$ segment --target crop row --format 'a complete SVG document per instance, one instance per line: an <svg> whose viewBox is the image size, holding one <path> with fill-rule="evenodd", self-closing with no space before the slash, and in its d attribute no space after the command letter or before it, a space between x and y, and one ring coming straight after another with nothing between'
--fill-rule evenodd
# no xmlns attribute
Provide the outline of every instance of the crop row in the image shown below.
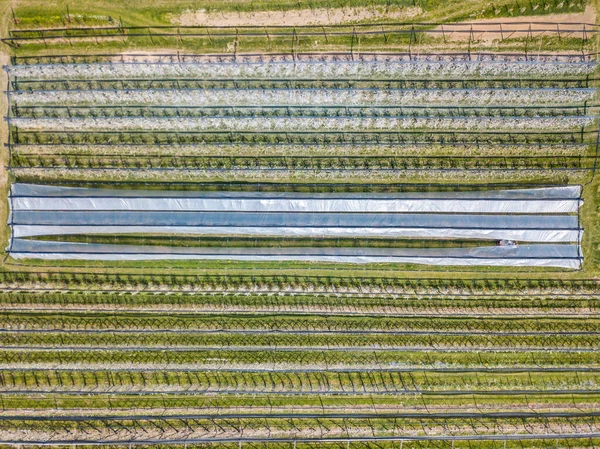
<svg viewBox="0 0 600 449"><path fill-rule="evenodd" d="M561 449L566 448L596 449L600 445L600 438L593 435L585 436L581 435L559 434L550 436L536 436L532 435L520 438L515 436L499 437L500 438L482 436L435 438L419 438L401 437L385 439L367 438L342 438L333 440L321 439L310 439L268 440L247 438L236 441L209 441L196 442L169 441L169 447L176 449L320 449L371 449L375 444L378 449L397 449L401 446L405 449L497 449L501 448L512 449L539 449L550 443ZM123 445L116 442L106 442L101 445L108 449L122 449ZM82 449L93 449L98 447L98 443L88 444L82 443L77 446ZM37 444L27 444L31 449L42 449L46 447L43 443ZM151 447L162 447L157 444Z"/></svg>
<svg viewBox="0 0 600 449"><path fill-rule="evenodd" d="M467 349L475 351L492 350L530 350L559 351L564 349L581 350L593 350L600 345L600 334L578 335L558 333L546 335L518 333L471 335L467 332L416 334L405 333L393 335L374 332L370 333L280 332L272 332L260 333L247 331L214 333L205 332L201 334L174 330L135 333L67 332L5 332L1 334L4 349L17 348L21 349L86 350L190 350L218 348L226 352L231 348L239 350L261 348L265 349L350 350L370 349L374 351L433 350L437 349L452 350L462 350Z"/></svg>
<svg viewBox="0 0 600 449"><path fill-rule="evenodd" d="M343 408L365 408L385 414L402 410L404 413L421 411L424 407L447 413L458 406L462 410L476 410L488 412L502 411L509 400L513 411L536 410L543 411L550 401L566 413L592 409L594 403L600 399L597 391L590 390L551 392L524 391L519 393L498 391L480 392L460 391L415 393L409 390L397 393L392 391L375 394L369 393L337 392L331 394L316 391L311 393L245 391L232 389L228 391L218 391L218 396L211 392L165 392L157 391L135 392L114 391L76 392L67 393L53 392L3 393L4 412L25 409L38 415L53 412L57 409L86 409L86 413L93 414L107 413L120 414L133 410L149 413L167 409L191 410L200 409L206 413L217 412L228 414L243 410L258 412L269 410L285 411L293 408L317 412L339 410Z"/></svg>
<svg viewBox="0 0 600 449"><path fill-rule="evenodd" d="M407 394L440 393L448 391L509 392L513 391L550 392L557 390L572 391L587 390L591 392L600 388L600 373L571 371L552 373L537 372L533 366L530 371L505 373L467 372L456 373L429 371L383 371L375 369L367 371L354 371L350 370L305 372L281 371L248 372L231 370L208 371L194 370L171 371L159 369L143 371L91 370L81 366L80 370L0 370L0 389L4 392L84 392L97 393L101 392L126 393L153 391L177 393L253 391L266 393L287 392L300 394L305 393L403 393Z"/></svg>
<svg viewBox="0 0 600 449"><path fill-rule="evenodd" d="M295 61L290 58L287 62L267 62L263 56L263 61L243 62L244 55L239 56L238 62L234 62L232 58L225 56L230 62L199 63L189 62L150 62L136 61L134 57L127 57L135 62L109 62L89 63L79 60L74 63L67 61L57 63L53 61L30 64L19 64L10 66L9 73L13 78L26 79L76 79L177 78L219 78L234 79L253 78L296 79L301 78L316 79L365 78L370 79L435 78L448 77L453 79L469 77L572 77L589 75L597 68L597 62L576 60L571 62L555 60L548 61L543 57L521 55L523 60L508 60L510 55L495 55L494 60L484 60L486 56L472 55L465 54L456 57L454 61L437 60L434 54L430 61L425 60L429 55L415 56L413 61L382 61L348 60L350 55L341 55L339 61L323 62L315 61L309 62ZM93 60L94 55L90 55L88 60Z"/></svg>
<svg viewBox="0 0 600 449"><path fill-rule="evenodd" d="M418 78L414 79L366 79L362 78L354 79L291 79L235 78L231 79L205 78L145 79L141 78L127 79L48 79L38 80L15 78L11 80L11 93L42 91L71 90L75 91L88 90L190 89L306 89L310 88L323 89L363 89L367 88L380 89L470 89L479 88L498 89L521 88L549 88L562 89L591 87L598 79L584 78L485 78L441 79Z"/></svg>
<svg viewBox="0 0 600 449"><path fill-rule="evenodd" d="M258 182L249 183L232 181L226 184L213 181L198 182L182 181L121 181L116 183L99 181L95 182L77 181L69 181L65 180L52 184L69 187L104 188L114 188L134 190L154 190L186 192L192 191L199 192L263 192L326 193L330 194L341 193L405 193L428 192L436 194L440 192L470 192L482 190L491 191L534 188L558 187L568 185L564 182L556 182L547 181L540 183L510 183L482 182L474 184L406 183L407 182L369 183L365 182L341 183L322 182L318 183L304 183L294 182L275 184L266 184ZM576 284L594 285L596 281L589 279L556 280L556 282L564 282ZM504 282L528 282L527 279L505 279ZM493 278L490 282L499 282L500 278ZM539 278L532 280L538 282L543 280ZM139 147L141 151L149 147ZM342 145L335 149L343 149ZM428 281L435 282L435 278ZM0 271L0 277L4 273Z"/></svg>
<svg viewBox="0 0 600 449"><path fill-rule="evenodd" d="M364 317L384 315L421 315L428 316L433 313L442 316L477 316L481 314L490 314L498 316L519 316L534 315L540 317L567 315L585 316L600 313L600 301L592 294L581 297L549 293L545 294L526 293L501 296L479 296L448 293L444 295L427 295L419 296L414 294L369 296L364 294L331 296L320 294L286 294L272 295L246 292L230 293L204 292L186 293L160 290L132 292L75 290L71 291L57 291L52 289L16 291L5 289L0 295L0 309L33 309L56 310L71 308L85 308L93 310L143 309L147 314L156 311L162 314L165 310L213 313L285 313L291 315L316 314L359 314Z"/></svg>
<svg viewBox="0 0 600 449"><path fill-rule="evenodd" d="M435 278L420 278L416 279L393 277L365 276L315 276L281 274L277 275L202 274L148 273L140 273L120 271L116 273L87 271L71 272L46 270L39 268L34 271L0 271L0 280L6 288L11 286L28 284L32 287L47 287L59 289L66 287L81 290L82 286L89 290L91 285L100 288L108 286L118 291L134 288L135 290L146 289L150 286L168 286L173 290L196 292L200 289L216 290L220 293L230 290L247 293L259 291L289 291L334 294L353 292L360 294L370 293L383 294L446 295L450 294L479 295L502 291L504 295L541 295L564 294L581 295L591 298L597 297L599 283L593 279L529 278L473 278L469 279Z"/></svg>
<svg viewBox="0 0 600 449"><path fill-rule="evenodd" d="M83 131L23 131L13 127L11 131L12 144L33 145L147 145L225 144L354 144L435 144L455 145L462 144L527 144L568 144L590 142L598 136L596 131L574 131L540 132L522 131L513 133L496 131L482 132L440 131L401 131L359 132L355 131L339 132L328 131L320 132L286 132L282 131L232 132L222 131L186 132L152 131L97 131L93 132Z"/></svg>
<svg viewBox="0 0 600 449"><path fill-rule="evenodd" d="M214 116L212 117L136 117L114 118L95 117L58 119L48 118L13 118L10 124L22 130L65 131L74 130L87 130L91 132L98 130L136 130L140 129L162 131L219 131L223 132L254 131L278 131L282 132L307 131L354 131L379 130L388 131L414 129L435 130L505 130L509 131L537 129L542 130L578 130L594 123L594 117L482 117L475 121L472 117L318 117L293 117L283 116L261 117L242 117Z"/></svg>
<svg viewBox="0 0 600 449"><path fill-rule="evenodd" d="M474 144L457 145L433 143L405 144L400 145L391 143L378 145L374 144L269 144L191 144L107 145L97 146L93 144L69 145L32 145L10 144L12 156L34 157L61 156L73 157L78 155L105 158L127 156L139 156L143 158L161 157L167 155L174 157L201 156L224 157L323 157L379 157L383 155L388 157L443 156L447 157L476 156L487 157L499 156L512 157L521 155L547 157L574 156L588 156L594 153L595 147L586 142L580 143L548 144ZM327 192L338 191L366 193L370 192L415 191L419 189L418 185L405 183L399 184L390 182L379 184L359 182L341 184L331 183L292 183L266 184L233 182L229 184L224 184L205 182L197 183L171 181L162 185L167 189L177 187L181 190L198 189L217 191L228 190L251 191L253 187L262 191L286 191ZM421 190L438 191L445 188L452 191L467 190L465 185L422 184ZM144 188L152 188L150 184L144 184ZM494 185L490 183L488 189L493 189Z"/></svg>
<svg viewBox="0 0 600 449"><path fill-rule="evenodd" d="M596 351L525 349L510 349L474 350L467 348L460 350L429 349L425 351L413 350L403 350L377 351L367 348L349 351L342 349L322 349L300 348L296 349L256 348L225 348L218 348L170 350L162 349L97 349L83 348L74 350L6 348L0 350L0 363L5 367L55 367L59 364L64 368L76 365L96 365L102 368L120 366L148 368L149 365L162 366L226 367L232 368L249 367L298 369L321 368L335 369L359 367L384 368L431 368L435 367L472 368L496 367L525 368L561 368L590 367L597 368L600 364L600 354Z"/></svg>
<svg viewBox="0 0 600 449"><path fill-rule="evenodd" d="M274 438L292 439L351 438L401 437L419 436L428 437L439 436L449 437L459 435L515 435L527 436L544 434L559 436L563 434L581 435L584 431L596 436L600 428L600 421L595 412L582 410L577 412L534 412L518 411L502 413L469 412L463 413L393 412L380 414L372 412L283 412L204 414L185 413L176 415L140 414L130 414L126 416L82 416L54 415L51 420L35 417L5 415L0 423L0 435L10 435L11 441L30 442L58 442L76 437L78 442L93 442L97 440L114 441L125 443L150 440L163 441L173 440L180 441L199 439Z"/></svg>
<svg viewBox="0 0 600 449"><path fill-rule="evenodd" d="M597 115L598 106L594 104L555 106L493 106L474 107L452 106L268 106L216 106L192 107L135 105L115 106L20 106L14 103L11 107L11 118L86 118L90 117L123 118L151 118L236 117L338 117L375 118L379 117L410 118L446 117L453 118L476 117L476 118L499 117L504 118L575 117L591 115Z"/></svg>
<svg viewBox="0 0 600 449"><path fill-rule="evenodd" d="M21 311L4 311L0 317L0 329L17 331L21 329L72 330L115 329L138 330L146 329L163 330L203 330L224 331L228 330L299 331L353 331L410 332L425 331L432 335L438 332L512 332L517 334L523 332L545 332L566 333L573 332L598 333L600 319L586 317L582 319L509 317L480 319L476 317L415 317L323 316L315 315L298 316L282 314L261 315L249 314L193 314L180 313L162 314L138 312L132 313L104 311L81 314L77 312L45 313Z"/></svg>
<svg viewBox="0 0 600 449"><path fill-rule="evenodd" d="M221 106L247 105L256 106L266 105L327 106L358 106L373 105L382 106L449 105L472 106L501 105L505 106L516 105L520 106L537 105L576 105L593 100L597 90L593 88L500 89L356 89L234 89L167 89L91 90L11 92L10 99L20 106L47 105L124 105Z"/></svg>
<svg viewBox="0 0 600 449"><path fill-rule="evenodd" d="M542 157L538 156L506 157L382 157L282 157L266 156L262 157L180 156L155 156L149 157L125 155L94 156L80 155L23 155L16 153L11 160L12 168L72 168L95 169L109 168L164 169L241 170L387 170L395 171L410 170L551 170L555 171L574 170L593 170L596 157L588 156L558 156Z"/></svg>
<svg viewBox="0 0 600 449"><path fill-rule="evenodd" d="M538 53L532 54L488 52L470 52L416 53L412 54L395 52L363 52L352 54L338 52L298 53L294 55L287 52L281 53L247 53L229 54L187 53L177 52L175 53L146 53L136 54L113 53L43 54L11 56L12 66L31 65L121 63L168 64L200 64L213 63L224 64L239 63L243 64L290 63L357 63L444 62L448 63L475 62L502 63L507 62L522 63L564 63L590 65L597 64L596 54L552 53Z"/></svg>

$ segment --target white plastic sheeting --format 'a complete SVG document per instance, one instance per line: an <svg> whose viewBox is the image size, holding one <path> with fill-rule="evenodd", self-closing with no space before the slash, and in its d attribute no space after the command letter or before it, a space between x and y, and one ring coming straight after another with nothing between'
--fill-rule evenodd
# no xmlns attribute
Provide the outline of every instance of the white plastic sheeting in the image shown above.
<svg viewBox="0 0 600 449"><path fill-rule="evenodd" d="M15 257L71 258L67 248L77 249L73 258L104 258L108 260L131 260L175 258L212 259L233 257L237 260L302 260L352 262L403 262L470 265L465 261L479 250L510 254L492 247L468 248L448 249L430 249L435 255L424 261L430 253L403 253L401 249L352 249L355 253L343 248L316 249L312 248L238 248L206 249L144 247L143 251L130 246L94 245L24 240L23 237L75 234L152 234L297 236L342 236L361 237L450 238L496 240L503 239L546 244L529 246L537 257L513 248L513 253L519 255L503 262L493 257L475 257L477 265L543 265L573 268L574 262L557 261L554 251L576 248L579 261L579 245L552 245L556 243L579 243L583 233L576 214L581 206L581 188L577 186L506 190L439 192L351 193L149 191L95 189L15 184L11 189L9 223L12 227L13 242L9 252Z"/></svg>
<svg viewBox="0 0 600 449"><path fill-rule="evenodd" d="M72 211L76 210L95 211L224 211L269 212L381 212L394 213L398 212L425 213L518 213L522 214L561 213L576 213L581 205L581 186L571 186L527 189L448 192L364 193L233 192L165 191L147 191L74 188L25 184L14 184L11 189L11 206L13 211Z"/></svg>
<svg viewBox="0 0 600 449"><path fill-rule="evenodd" d="M520 246L491 246L464 248L407 248L399 249L377 248L184 248L153 246L96 244L54 242L14 239L11 254L13 258L20 259L24 258L115 261L122 260L230 260L253 261L299 261L353 263L404 263L438 265L491 266L532 266L577 269L581 264L580 249L578 245L543 244Z"/></svg>
<svg viewBox="0 0 600 449"><path fill-rule="evenodd" d="M69 197L132 197L136 198L143 197L159 198L164 197L189 197L193 198L200 197L222 198L239 197L259 197L265 195L284 198L293 197L324 198L336 197L343 198L448 198L473 199L526 199L530 200L549 199L578 199L581 195L581 186L575 185L511 189L474 190L378 193L364 192L334 192L330 193L306 192L284 192L212 191L180 190L158 190L114 189L74 187L20 183L11 184L11 195L15 197L36 196Z"/></svg>

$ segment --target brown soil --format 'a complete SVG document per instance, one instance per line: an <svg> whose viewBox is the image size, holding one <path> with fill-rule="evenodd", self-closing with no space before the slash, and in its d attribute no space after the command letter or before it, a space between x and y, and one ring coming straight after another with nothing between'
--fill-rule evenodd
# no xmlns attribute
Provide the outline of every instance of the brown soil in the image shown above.
<svg viewBox="0 0 600 449"><path fill-rule="evenodd" d="M475 20L463 23L447 24L436 28L435 36L440 37L439 31L444 31L446 40L457 41L468 41L470 38L475 41L490 43L495 40L514 38L523 38L528 36L530 29L532 38L542 35L560 35L564 37L571 37L582 38L586 29L590 30L596 22L596 11L593 6L588 5L583 13L544 15L496 19L487 19Z"/></svg>
<svg viewBox="0 0 600 449"><path fill-rule="evenodd" d="M315 9L310 10L270 11L231 13L233 12L209 13L203 10L185 12L173 18L172 22L179 25L190 26L194 25L205 26L245 26L249 25L256 26L283 25L295 26L308 25L328 25L369 20L393 19L398 20L416 17L424 11L419 7L384 9L359 7L361 8Z"/></svg>

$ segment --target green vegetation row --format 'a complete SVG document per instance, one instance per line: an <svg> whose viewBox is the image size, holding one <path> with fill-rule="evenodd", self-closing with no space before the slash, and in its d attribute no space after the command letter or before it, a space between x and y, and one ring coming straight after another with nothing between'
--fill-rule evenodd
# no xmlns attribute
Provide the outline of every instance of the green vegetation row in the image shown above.
<svg viewBox="0 0 600 449"><path fill-rule="evenodd" d="M488 439L484 437L464 439L455 438L437 439L417 439L401 438L371 441L363 439L353 439L330 441L320 441L316 442L303 440L289 441L261 441L217 442L190 443L172 442L166 444L158 443L136 444L139 448L148 449L241 449L311 449L341 449L341 445L348 449L371 449L375 443L378 449L398 449L401 443L403 449L498 449L502 448L511 449L547 449L549 444L560 449L572 448L585 449L589 448L594 449L600 445L600 438L575 436L564 434L545 437L525 437L521 439L508 438ZM102 446L108 449L125 449L126 445L115 443L107 443ZM47 446L39 444L27 444L31 449L42 449ZM82 449L90 449L97 448L97 445L89 445L81 444L77 446ZM0 445L1 449L8 449L13 446ZM67 446L54 445L59 448L67 449Z"/></svg>
<svg viewBox="0 0 600 449"><path fill-rule="evenodd" d="M517 333L535 332L558 333L580 332L596 334L600 328L600 318L585 317L581 319L574 318L528 317L517 316L481 319L477 317L413 317L401 316L391 317L347 316L319 316L318 314L302 316L288 316L284 313L262 314L238 314L170 313L98 311L90 311L84 314L75 311L51 312L4 310L0 315L0 328L16 331L20 329L55 330L99 330L103 329L144 330L206 330L220 331L247 330L280 331L366 331L409 332L427 331L431 336L438 332L480 332L484 333L503 332Z"/></svg>
<svg viewBox="0 0 600 449"><path fill-rule="evenodd" d="M595 449L600 443L600 438L570 436L565 434L548 437L529 437L521 439L508 438L488 439L484 437L464 439L453 438L439 439L419 439L401 438L371 441L362 439L354 439L316 442L304 440L288 441L255 441L185 443L185 449L238 449L242 448L263 449L340 449L342 444L344 448L357 449L370 449L375 443L379 449L397 449L402 444L403 449L498 449L506 447L506 449L547 449L549 444L553 444L555 448L563 449L570 448ZM164 449L168 448L184 449L184 443L176 442L165 444L157 443L135 444L145 449ZM124 449L125 445L116 443L105 443L103 447L114 449ZM88 445L82 444L77 446L83 449L97 448L97 445ZM41 449L47 446L30 444L28 446L33 449ZM1 449L7 449L13 446L0 445ZM54 445L63 449L67 446Z"/></svg>
<svg viewBox="0 0 600 449"><path fill-rule="evenodd" d="M220 89L384 89L474 89L478 88L495 89L529 89L552 88L559 89L580 88L589 88L600 80L588 77L580 78L504 78L419 79L261 79L212 79L190 78L163 79L156 76L148 79L53 79L33 80L17 78L11 78L11 92L61 91L120 90L174 89L179 90Z"/></svg>
<svg viewBox="0 0 600 449"><path fill-rule="evenodd" d="M330 410L335 407L358 408L368 408L386 413L400 405L404 411L416 411L424 407L446 411L457 406L462 410L483 410L487 412L500 411L510 402L513 410L549 410L554 404L565 412L574 412L593 409L593 405L600 399L598 392L553 393L547 394L535 392L526 392L522 396L499 392L473 394L457 392L451 395L434 393L428 394L401 393L395 397L391 394L378 395L326 394L280 394L276 393L248 395L232 390L228 392L219 392L219 398L209 393L171 393L161 394L157 391L150 394L137 394L133 392L86 393L78 394L54 393L3 394L4 413L26 409L44 413L52 412L57 409L68 410L85 409L89 413L104 413L107 409L120 414L129 410L200 409L208 411L218 410L221 414L239 408L267 409L276 408L280 410L292 407L301 407L305 410Z"/></svg>
<svg viewBox="0 0 600 449"><path fill-rule="evenodd" d="M133 365L174 365L230 367L250 365L268 368L276 365L308 368L313 367L351 366L422 368L444 367L467 368L491 368L495 367L528 368L560 367L567 368L600 366L600 354L596 351L585 351L509 350L445 351L437 349L424 351L403 350L395 351L375 351L368 349L351 351L312 349L287 350L272 348L261 348L256 350L228 349L167 350L105 349L94 350L86 349L72 350L42 349L13 349L3 348L0 352L0 362L5 368L17 365L22 366L80 364L93 364L104 368L117 364L129 367Z"/></svg>
<svg viewBox="0 0 600 449"><path fill-rule="evenodd" d="M396 437L400 435L429 436L434 435L447 437L466 434L507 435L555 434L557 428L568 428L563 432L577 434L577 428L585 428L594 435L598 428L597 413L587 411L558 413L554 412L528 412L516 411L505 414L480 412L464 413L404 413L400 412L381 414L371 412L337 413L326 412L300 413L263 413L199 414L191 413L168 416L137 414L133 413L128 416L75 416L55 415L52 420L38 417L14 416L6 415L0 423L0 432L12 432L34 442L40 441L38 431L59 440L72 435L82 435L78 441L91 442L105 435L116 435L116 440L125 443L154 436L159 441L173 439L179 441L194 436L209 439L225 435L235 439L249 435L265 438L277 436L289 439L301 437L317 440L322 438L375 437Z"/></svg>
<svg viewBox="0 0 600 449"><path fill-rule="evenodd" d="M596 448L600 442L598 438L584 438L564 434L551 437L530 437L522 439L490 439L482 438L456 439L452 438L442 439L412 439L402 438L372 441L361 439L351 439L332 442L328 441L320 441L316 442L303 440L297 441L259 441L222 442L186 443L184 448L195 449L238 449L242 448L267 449L340 449L342 443L345 448L358 449L370 449L375 443L379 449L396 449L402 444L403 449L497 449L506 447L506 449L547 449L549 444L553 444L560 449L567 448ZM166 444L161 443L137 445L146 449L164 449L168 447L183 449L184 445L179 442ZM124 449L125 446L114 443L106 443L103 447L114 449ZM90 449L98 445L77 445L83 449ZM41 449L46 446L30 444L31 449ZM3 449L7 449L11 446L0 446Z"/></svg>
<svg viewBox="0 0 600 449"><path fill-rule="evenodd" d="M220 116L233 117L346 117L369 118L382 117L387 118L440 117L453 118L476 117L526 118L543 117L573 117L598 114L597 106L593 104L557 106L487 106L479 107L457 106L292 106L227 106L201 107L136 105L132 106L20 106L14 103L11 107L11 117L26 118L86 118L90 117L111 118L130 118L135 117L158 118L172 118L211 117Z"/></svg>
<svg viewBox="0 0 600 449"><path fill-rule="evenodd" d="M151 145L170 144L174 145L191 144L213 144L217 143L232 144L368 144L404 144L437 143L453 145L462 144L523 144L594 143L597 136L597 130L586 130L582 128L576 131L521 131L517 132L489 131L441 131L437 130L391 131L349 131L295 132L270 131L240 132L218 131L190 131L182 132L160 131L23 131L16 127L11 127L11 140L13 144L34 145L75 145L84 144L107 145Z"/></svg>
<svg viewBox="0 0 600 449"><path fill-rule="evenodd" d="M160 289L152 291L139 291L131 292L81 290L63 291L44 290L36 291L13 291L6 289L0 293L0 308L28 309L33 308L61 309L65 307L85 308L91 310L109 309L113 311L126 308L141 309L150 314L154 308L161 311L170 309L197 310L229 312L233 311L262 312L284 312L290 315L312 313L358 314L365 316L384 314L429 314L462 315L493 314L551 316L566 314L586 315L600 313L600 298L592 293L580 296L574 296L549 293L534 293L525 291L511 294L486 296L477 296L476 292L449 292L438 296L406 294L400 296L383 294L369 296L362 294L353 295L299 294L287 293L271 294L218 292L214 293L165 291Z"/></svg>
<svg viewBox="0 0 600 449"><path fill-rule="evenodd" d="M95 332L53 332L49 331L29 332L1 332L4 349L18 348L31 350L52 348L56 351L67 350L124 350L128 349L151 350L189 350L222 347L225 352L231 348L241 349L248 348L280 349L290 348L294 349L355 350L371 349L375 351L386 350L432 350L439 349L462 350L467 349L475 351L483 350L534 349L550 351L567 349L586 351L600 347L600 335L574 335L558 333L554 335L496 335L492 334L470 335L465 331L458 335L437 333L425 335L404 334L398 335L381 334L375 331L368 334L325 333L287 332L283 333L269 332L262 334L246 331L213 333L205 332L201 334L174 330L156 332L122 332L110 334Z"/></svg>
<svg viewBox="0 0 600 449"><path fill-rule="evenodd" d="M11 145L11 153L15 155L31 156L48 155L60 156L60 154L94 156L100 154L104 157L124 155L140 155L144 157L158 157L169 154L175 157L207 155L218 156L243 156L250 157L273 156L279 157L310 156L374 156L385 155L390 157L409 156L481 156L485 157L502 155L509 156L521 155L538 156L586 156L595 155L595 146L582 143L578 144L515 145L442 145L438 144L400 145L261 145L228 144L171 146L165 145L104 145L100 147L93 145L68 145L64 146L28 145ZM154 182L146 181L137 185L133 181L127 188L142 188L147 185L147 190L157 190L159 183L166 190L212 190L216 191L237 189L250 191L251 184L260 191L307 191L320 192L351 191L365 193L371 192L452 191L459 191L487 188L483 184L476 182L469 188L466 182L462 185L450 182L446 184L432 183L426 184L419 180L420 186L407 180L400 184L390 184L395 181L391 179L386 183L356 179L355 182L333 183L296 181L296 186L293 182L265 183L250 183L233 180L228 183L172 180L168 183L160 179ZM537 185L530 181L522 181L504 184L504 189L526 187L527 182L534 188L550 184L549 180L539 180ZM79 180L79 185L65 178L64 182L79 186L90 185L90 181ZM488 183L487 190L501 189L501 185ZM110 181L104 184L100 181L96 181L97 185L111 186ZM127 181L120 181L116 186L127 185Z"/></svg>
<svg viewBox="0 0 600 449"><path fill-rule="evenodd" d="M518 391L524 393L546 392L550 395L555 389L575 392L589 390L591 394L600 387L600 372L569 371L549 373L535 370L532 366L528 372L490 373L482 372L438 372L434 370L414 371L391 370L385 371L374 369L366 371L338 370L309 372L281 371L248 372L231 370L205 371L192 369L179 371L149 368L145 371L123 370L91 370L83 366L76 370L51 369L47 370L17 370L5 369L0 372L0 387L3 392L42 392L66 393L70 391L119 393L153 391L176 392L219 392L252 391L267 393L288 392L300 394L305 393L315 393L332 394L336 392L357 393L379 392L389 394L400 393L411 394L442 393L446 391L471 391L495 393Z"/></svg>
<svg viewBox="0 0 600 449"><path fill-rule="evenodd" d="M309 237L303 238L275 237L219 236L195 235L191 236L173 235L131 234L93 234L79 235L59 235L32 237L33 240L104 244L147 245L157 246L164 245L174 247L249 247L254 248L267 247L271 248L280 247L314 247L391 248L452 248L494 246L498 243L494 240L486 241L462 239L450 240L376 238L365 238L357 239L349 238Z"/></svg>
<svg viewBox="0 0 600 449"><path fill-rule="evenodd" d="M163 274L151 274L129 273L123 270L115 273L87 271L73 272L45 270L37 266L36 271L27 271L23 268L18 271L0 271L0 282L7 284L27 285L28 283L41 284L49 284L56 287L89 287L113 286L117 288L159 286L171 286L175 288L194 287L236 289L272 288L281 291L288 287L303 289L309 288L318 290L345 289L360 291L371 287L382 291L389 289L397 289L416 294L440 293L447 294L449 289L456 293L473 294L496 293L501 290L505 295L514 292L522 294L528 290L537 290L542 294L552 292L559 292L575 294L594 294L598 292L599 282L594 279L564 279L559 277L535 278L495 278L487 276L482 278L472 277L468 279L456 278L418 278L363 276L346 277L342 275L329 276L279 275L259 275Z"/></svg>
<svg viewBox="0 0 600 449"><path fill-rule="evenodd" d="M277 182L259 182L229 181L225 182L211 181L205 182L197 181L93 181L55 180L47 184L55 186L97 188L143 190L147 191L151 190L219 192L223 191L246 192L291 192L314 193L339 193L343 192L354 193L402 193L425 192L443 192L488 191L552 187L566 185L566 183L558 181L525 182L479 182L469 184L462 182L452 183L448 182L442 184L438 182L424 183L397 182L393 183L369 182L347 182L343 183L323 182L308 183L291 182L287 183Z"/></svg>
<svg viewBox="0 0 600 449"><path fill-rule="evenodd" d="M596 161L596 156L566 156L562 155L550 156L432 156L318 156L187 156L157 155L146 157L139 155L96 155L73 154L39 155L14 153L11 158L11 167L16 168L48 168L115 169L154 169L167 170L174 169L215 170L263 170L320 171L332 170L369 171L375 170L388 171L417 170L496 170L511 171L516 170L583 171L594 170Z"/></svg>
<svg viewBox="0 0 600 449"><path fill-rule="evenodd" d="M304 292L304 287L312 288L316 286L298 282L299 278L323 277L333 279L328 291L345 291L349 281L341 281L338 277L360 279L392 276L396 273L414 271L417 276L434 276L441 273L454 275L459 278L465 276L468 271L467 279L475 275L490 271L490 267L480 266L469 267L427 266L420 264L395 263L389 262L358 264L354 263L313 262L301 261L260 261L214 260L158 260L118 261L78 260L11 259L7 258L6 269L23 271L68 270L77 273L93 271L115 273L117 272L140 275L140 285L151 285L155 275L173 274L177 277L184 274L233 277L245 277L261 279L275 278L274 288L268 287L266 282L242 288L276 291L286 288ZM492 267L491 271L498 277L504 276L508 277L529 275L567 278L572 274L577 274L577 278L582 278L586 273L550 267ZM100 171L85 171L71 170L66 173L57 171L63 178L76 175L85 176L107 174ZM240 290L229 283L221 284L216 283L211 289ZM190 284L183 283L177 288L193 288ZM287 277L293 281L286 286L283 282ZM371 286L379 291L384 291L384 286L379 287ZM30 169L39 172L47 169ZM487 174L477 173L483 177ZM155 174L163 174L156 170ZM178 278L182 283L184 278Z"/></svg>

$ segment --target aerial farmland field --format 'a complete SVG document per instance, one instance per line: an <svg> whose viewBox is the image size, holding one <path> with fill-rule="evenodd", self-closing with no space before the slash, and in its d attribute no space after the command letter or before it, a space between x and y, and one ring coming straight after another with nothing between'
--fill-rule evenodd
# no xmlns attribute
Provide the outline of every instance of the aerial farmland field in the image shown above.
<svg viewBox="0 0 600 449"><path fill-rule="evenodd" d="M600 27L596 0L229 0L90 0L80 1L0 0L2 102L0 193L0 447L75 447L211 449L455 449L600 448L600 177L597 173L600 147Z"/></svg>

